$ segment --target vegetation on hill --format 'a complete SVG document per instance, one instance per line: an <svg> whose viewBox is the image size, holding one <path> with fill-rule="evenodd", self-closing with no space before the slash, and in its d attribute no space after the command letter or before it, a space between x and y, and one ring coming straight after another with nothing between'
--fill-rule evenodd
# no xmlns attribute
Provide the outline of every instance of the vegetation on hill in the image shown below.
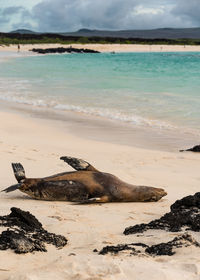
<svg viewBox="0 0 200 280"><path fill-rule="evenodd" d="M164 39L166 38L160 39L155 39L133 38L128 38L106 37L99 37L93 36L95 37L72 36L65 36L58 34L30 34L8 33L0 33L0 45L21 44L45 44L49 43L70 44L78 43L83 44L97 43L102 44L108 44L106 43L113 44L153 44L176 45L200 45L200 39Z"/></svg>

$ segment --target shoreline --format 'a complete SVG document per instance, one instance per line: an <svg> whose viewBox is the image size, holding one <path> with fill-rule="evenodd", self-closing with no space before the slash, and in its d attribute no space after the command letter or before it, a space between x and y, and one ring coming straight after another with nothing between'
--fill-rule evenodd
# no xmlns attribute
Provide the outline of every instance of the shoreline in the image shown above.
<svg viewBox="0 0 200 280"><path fill-rule="evenodd" d="M41 49L48 48L67 47L71 46L77 48L86 48L91 49L102 52L200 52L200 46L182 45L150 45L128 44L76 44L25 44L21 44L20 47L20 52L28 52L33 48L43 48ZM4 46L0 45L0 53L1 51L12 52L18 52L17 45Z"/></svg>
<svg viewBox="0 0 200 280"><path fill-rule="evenodd" d="M149 244L155 244L168 241L174 238L175 233L162 231L152 232L137 236L125 236L121 233L127 227L139 223L148 222L159 217L169 211L169 207L174 201L199 190L199 170L200 158L198 154L160 151L145 149L90 139L71 133L71 128L66 126L63 121L55 118L46 119L36 112L34 115L22 110L16 112L11 107L9 112L5 107L0 109L0 115L1 119L0 126L1 133L0 138L1 190L8 186L16 183L10 164L14 162L20 162L24 165L27 177L42 177L61 172L73 170L58 158L67 155L85 159L100 170L114 174L123 180L134 184L160 187L165 189L169 194L158 202L138 203L114 203L87 205L79 205L68 202L50 201L40 201L28 198L25 194L18 191L7 193L1 193L0 200L0 207L1 215L9 214L11 207L18 207L35 215L48 231L64 235L69 241L66 247L61 250L57 250L51 246L47 246L48 253L39 252L16 256L11 250L0 251L1 263L0 277L2 280L13 279L17 280L33 278L37 280L55 277L59 280L66 279L94 279L105 280L140 279L145 280L149 279L149 271L154 271L154 280L164 279L170 280L174 277L179 280L196 279L199 268L199 248L191 247L178 249L177 253L173 256L144 257L131 256L123 253L116 256L111 255L101 256L93 252L94 248L100 250L103 246L137 242L141 242ZM193 255L192 259L188 259L188 254ZM77 120L77 124L80 128L82 124ZM194 236L199 241L198 234ZM146 268L144 272L144 263Z"/></svg>
<svg viewBox="0 0 200 280"><path fill-rule="evenodd" d="M12 101L1 100L0 109L5 111L14 112L26 116L30 116L50 120L57 120L63 123L66 127L73 135L90 140L99 141L120 145L124 145L141 148L149 150L153 150L175 152L197 145L199 140L199 131L192 128L186 127L176 126L166 123L166 126L161 123L160 125L136 124L127 121L117 120L111 118L93 114L70 110L61 110L53 108L43 107L27 104L19 103ZM0 59L11 59L15 57L31 56L38 55L27 51L26 50L15 53L9 48L8 52L0 52Z"/></svg>
<svg viewBox="0 0 200 280"><path fill-rule="evenodd" d="M69 131L69 133L75 136L93 141L97 141L114 144L140 148L150 150L172 152L177 152L181 149L184 149L198 144L199 139L199 135L192 133L192 130L181 130L181 128L173 129L162 128L147 126L140 126L100 116L97 116L79 112L59 110L51 108L46 108L1 100L0 111L15 113L21 116L36 119L43 119L49 121L57 121L62 125L64 130Z"/></svg>
<svg viewBox="0 0 200 280"><path fill-rule="evenodd" d="M0 250L1 265L0 270L0 280L28 280L32 279L81 280L89 279L102 280L148 280L150 272L154 280L166 279L187 280L198 280L200 271L199 256L199 248L193 246L185 248L179 248L174 256L140 257L123 253L116 255L99 255L92 250L99 250L108 245L143 242L152 245L171 240L180 233L161 231L149 231L145 234L124 236L123 232L126 227L149 222L168 212L171 204L183 197L199 191L199 176L200 154L191 152L179 153L179 149L195 144L199 137L194 139L193 135L153 129L147 127L141 128L96 116L70 111L57 111L53 109L0 101L0 161L1 169L0 186L0 215L8 215L11 207L18 207L33 214L42 224L44 228L50 232L63 235L68 239L68 243L62 250L56 250L53 246L47 245L47 252L39 252L17 255L12 250ZM165 189L169 194L158 202L136 203L112 203L83 205L62 201L43 201L31 199L26 195L19 191L8 193L1 192L5 188L16 183L11 166L11 162L20 162L24 166L27 177L43 177L62 172L74 170L58 158L62 156L70 156L84 159L99 170L113 174L128 183L144 186L151 186ZM192 236L200 243L200 238L198 233L192 232ZM1 227L0 232L6 229Z"/></svg>

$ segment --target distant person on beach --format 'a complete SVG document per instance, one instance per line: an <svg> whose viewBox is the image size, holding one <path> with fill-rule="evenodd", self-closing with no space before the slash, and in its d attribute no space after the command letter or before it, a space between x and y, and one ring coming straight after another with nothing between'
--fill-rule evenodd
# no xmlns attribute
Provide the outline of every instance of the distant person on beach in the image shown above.
<svg viewBox="0 0 200 280"><path fill-rule="evenodd" d="M20 44L18 44L18 52L20 52Z"/></svg>

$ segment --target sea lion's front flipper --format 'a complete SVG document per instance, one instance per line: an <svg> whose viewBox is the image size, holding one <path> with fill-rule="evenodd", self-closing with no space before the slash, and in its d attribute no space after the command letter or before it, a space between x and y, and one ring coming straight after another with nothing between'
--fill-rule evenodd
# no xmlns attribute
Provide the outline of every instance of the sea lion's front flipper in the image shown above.
<svg viewBox="0 0 200 280"><path fill-rule="evenodd" d="M25 178L25 171L23 167L20 163L12 163L12 167L14 172L15 177L19 184L22 180L26 179Z"/></svg>
<svg viewBox="0 0 200 280"><path fill-rule="evenodd" d="M85 204L100 203L105 203L109 201L109 200L108 196L104 195L106 196L98 197L90 198L79 202L79 204Z"/></svg>
<svg viewBox="0 0 200 280"><path fill-rule="evenodd" d="M96 169L91 165L87 162L81 159L75 158L73 157L63 156L61 157L60 158L60 159L67 163L76 170L79 171L91 171L100 172Z"/></svg>

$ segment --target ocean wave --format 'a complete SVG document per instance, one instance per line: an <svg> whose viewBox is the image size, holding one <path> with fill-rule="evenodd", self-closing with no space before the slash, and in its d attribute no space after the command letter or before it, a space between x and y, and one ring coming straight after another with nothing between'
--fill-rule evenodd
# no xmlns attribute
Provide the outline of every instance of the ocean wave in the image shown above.
<svg viewBox="0 0 200 280"><path fill-rule="evenodd" d="M144 126L153 127L161 129L176 129L177 127L167 122L162 121L154 119L146 118L139 116L135 114L126 114L122 112L120 112L116 109L92 107L85 107L77 105L69 104L60 104L52 100L53 101L48 101L41 99L26 99L22 96L0 96L0 99L5 101L18 103L26 105L30 105L36 107L50 108L53 109L63 111L71 111L105 118L122 122L128 123L139 126Z"/></svg>
<svg viewBox="0 0 200 280"><path fill-rule="evenodd" d="M54 106L54 109L64 110L68 111L72 111L98 116L106 118L133 124L135 125L144 126L149 126L153 127L162 128L174 129L176 127L168 123L153 119L148 119L141 116L131 114L131 115L126 114L113 109L112 110L108 108L97 108L95 107L91 108L87 107L85 108L81 106L67 105L57 104L59 105Z"/></svg>

